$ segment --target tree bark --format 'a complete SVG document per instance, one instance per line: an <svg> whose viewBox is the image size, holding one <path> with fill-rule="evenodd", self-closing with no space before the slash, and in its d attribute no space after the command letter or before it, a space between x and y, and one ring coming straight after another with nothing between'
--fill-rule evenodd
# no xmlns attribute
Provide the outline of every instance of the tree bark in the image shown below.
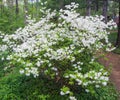
<svg viewBox="0 0 120 100"><path fill-rule="evenodd" d="M39 5L39 0L36 0L36 17L38 17Z"/></svg>
<svg viewBox="0 0 120 100"><path fill-rule="evenodd" d="M28 0L24 0L24 23L27 24L27 20L28 12Z"/></svg>
<svg viewBox="0 0 120 100"><path fill-rule="evenodd" d="M91 14L91 5L92 1L91 0L87 0L86 3L87 3L86 14L88 16L92 15Z"/></svg>
<svg viewBox="0 0 120 100"><path fill-rule="evenodd" d="M60 9L63 9L64 7L64 0L59 0L60 5L59 6Z"/></svg>
<svg viewBox="0 0 120 100"><path fill-rule="evenodd" d="M105 18L104 19L106 24L107 22L107 17L108 5L108 0L103 0L103 14L102 14Z"/></svg>
<svg viewBox="0 0 120 100"><path fill-rule="evenodd" d="M2 16L3 10L3 1L1 0L0 3L0 11L1 11L0 15Z"/></svg>
<svg viewBox="0 0 120 100"><path fill-rule="evenodd" d="M95 2L95 7L96 13L99 9L99 1L97 0Z"/></svg>
<svg viewBox="0 0 120 100"><path fill-rule="evenodd" d="M19 13L19 9L18 0L16 0L16 15L20 14Z"/></svg>
<svg viewBox="0 0 120 100"><path fill-rule="evenodd" d="M119 17L117 25L118 25L118 30L116 43L116 47L120 47L120 0L119 3Z"/></svg>

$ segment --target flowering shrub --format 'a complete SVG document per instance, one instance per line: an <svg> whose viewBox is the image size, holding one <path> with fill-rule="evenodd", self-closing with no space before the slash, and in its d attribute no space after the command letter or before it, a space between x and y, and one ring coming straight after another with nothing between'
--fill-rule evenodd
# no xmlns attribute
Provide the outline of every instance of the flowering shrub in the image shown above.
<svg viewBox="0 0 120 100"><path fill-rule="evenodd" d="M69 95L70 100L77 100L74 96L74 92L71 91L74 89L74 86L77 86L83 89L87 92L89 92L93 94L95 93L95 88L99 88L103 86L106 86L109 79L108 78L108 73L104 68L104 67L97 62L96 61L97 57L95 56L100 49L104 50L111 51L111 45L108 41L108 35L109 33L105 30L107 29L111 29L114 23L111 21L106 24L102 21L104 17L100 16L94 16L96 17L88 16L84 17L79 15L75 10L75 9L79 5L72 3L71 5L67 5L65 10L60 10L59 14L54 11L55 12L49 13L48 11L46 16L42 18L39 22L35 22L34 20L30 20L28 25L24 28L23 29L21 28L16 31L15 34L9 35L1 35L2 43L0 50L1 51L9 50L9 54L5 59L3 56L2 60L6 60L10 61L9 66L19 66L20 68L20 73L25 75L28 76L32 75L36 77L42 74L46 76L48 78L54 79L57 81L55 82L60 82L63 86L60 93L62 95ZM53 22L55 16L57 16L57 22Z"/></svg>

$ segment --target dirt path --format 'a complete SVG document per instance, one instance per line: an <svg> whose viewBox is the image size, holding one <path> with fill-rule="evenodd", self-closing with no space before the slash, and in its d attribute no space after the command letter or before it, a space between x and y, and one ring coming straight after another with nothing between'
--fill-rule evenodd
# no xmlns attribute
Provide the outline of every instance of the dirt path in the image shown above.
<svg viewBox="0 0 120 100"><path fill-rule="evenodd" d="M112 72L111 72L110 78L113 83L118 91L120 91L120 55L111 52L110 53L108 53L105 55L106 57L105 59L103 58L100 59L100 61L104 66L106 66L108 69L111 69L112 68L112 70L111 70ZM106 58L108 58L106 59Z"/></svg>

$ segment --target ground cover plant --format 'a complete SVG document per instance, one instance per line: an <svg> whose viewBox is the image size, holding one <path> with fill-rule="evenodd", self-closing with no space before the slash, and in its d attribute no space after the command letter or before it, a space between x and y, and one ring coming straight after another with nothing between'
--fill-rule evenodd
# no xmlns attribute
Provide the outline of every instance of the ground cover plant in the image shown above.
<svg viewBox="0 0 120 100"><path fill-rule="evenodd" d="M112 33L111 31L108 37L110 42L115 46L116 44L117 35L117 31L115 30L114 29ZM114 50L113 51L114 53L119 54L120 54L120 47L118 47Z"/></svg>
<svg viewBox="0 0 120 100"><path fill-rule="evenodd" d="M5 68L6 70L13 67L18 67L20 74L27 75L25 76L36 78L44 76L48 80L52 81L56 84L59 84L59 94L64 97L60 97L72 100L80 99L76 94L83 93L91 94L94 99L96 95L100 88L105 89L109 80L109 74L104 67L95 60L99 59L95 56L99 50L110 51L114 49L111 44L108 40L108 34L110 33L105 30L110 29L114 26L113 20L107 23L107 24L103 22L104 16L94 16L96 17L88 16L84 17L75 11L79 4L71 3L71 5L67 5L65 10L60 9L60 12L55 12L57 11L50 12L50 10L46 10L46 15L43 16L40 21L36 22L33 20L28 20L28 25L23 28L18 29L15 33L16 34L8 35L1 34L1 45L0 49L2 58L0 59L3 61L8 61L9 63ZM4 57L3 51L8 53L8 57ZM107 99L107 96L102 97ZM44 12L45 14L45 9Z"/></svg>
<svg viewBox="0 0 120 100"><path fill-rule="evenodd" d="M11 73L9 73L9 75L2 78L1 77L0 84L0 99L3 100L36 100L69 100L68 97L69 96L60 96L59 92L61 85L56 83L54 80L50 80L45 78L44 76L40 76L36 78L31 77L27 77L20 75L18 70L17 69L13 69L15 70ZM106 86L101 88L96 89L97 92L95 96L93 96L89 93L84 92L84 91L79 90L79 91L80 92L76 91L75 96L76 96L78 100L96 100L117 100L117 95L115 90L111 84L110 84Z"/></svg>

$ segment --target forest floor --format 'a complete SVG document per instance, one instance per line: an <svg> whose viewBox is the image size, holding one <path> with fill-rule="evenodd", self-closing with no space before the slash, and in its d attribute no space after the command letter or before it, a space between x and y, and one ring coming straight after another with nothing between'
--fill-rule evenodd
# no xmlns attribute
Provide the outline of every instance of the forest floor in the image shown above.
<svg viewBox="0 0 120 100"><path fill-rule="evenodd" d="M101 64L103 64L107 69L111 71L110 79L111 81L114 85L116 89L120 92L120 55L118 54L112 53L114 52L108 52L110 53L106 53L104 58L102 58L99 60Z"/></svg>

